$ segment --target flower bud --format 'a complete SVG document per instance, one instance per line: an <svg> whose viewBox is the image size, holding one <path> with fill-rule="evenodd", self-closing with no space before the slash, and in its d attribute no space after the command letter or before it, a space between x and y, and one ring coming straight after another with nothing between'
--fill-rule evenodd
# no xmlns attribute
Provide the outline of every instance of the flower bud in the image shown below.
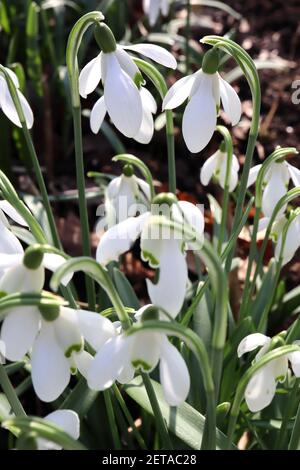
<svg viewBox="0 0 300 470"><path fill-rule="evenodd" d="M41 266L43 259L44 254L43 254L42 250L38 247L33 245L34 246L29 246L26 250L24 254L23 261L24 266L28 269L32 270L36 270Z"/></svg>
<svg viewBox="0 0 300 470"><path fill-rule="evenodd" d="M110 28L104 23L100 23L96 26L95 27L94 32L94 36L97 43L103 52L104 53L111 53L116 51L116 43L115 38Z"/></svg>
<svg viewBox="0 0 300 470"><path fill-rule="evenodd" d="M213 48L206 52L203 58L202 65L202 71L207 74L214 74L218 71L219 65L219 51L217 48Z"/></svg>

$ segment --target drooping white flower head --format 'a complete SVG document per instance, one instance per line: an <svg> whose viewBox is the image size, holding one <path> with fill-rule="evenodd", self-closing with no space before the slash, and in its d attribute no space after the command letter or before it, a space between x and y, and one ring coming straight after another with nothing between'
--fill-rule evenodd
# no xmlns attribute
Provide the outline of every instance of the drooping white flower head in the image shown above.
<svg viewBox="0 0 300 470"><path fill-rule="evenodd" d="M206 160L200 172L200 180L203 186L207 186L213 176L217 179L221 187L224 189L225 185L225 181L227 168L227 154L220 149ZM238 183L238 179L239 163L237 157L233 154L230 173L229 184L229 190L230 192L234 191Z"/></svg>
<svg viewBox="0 0 300 470"><path fill-rule="evenodd" d="M139 70L132 58L126 51L127 50L146 56L162 65L175 69L177 65L175 58L167 51L159 46L151 44L142 44L127 46L117 45L109 28L102 23L98 28L96 38L102 50L100 54L86 65L82 70L79 77L79 94L84 98L95 90L101 80L105 93L95 104L91 114L90 122L92 131L98 133L107 112L114 124L121 133L142 143L149 143L153 134L153 115L156 111L156 104L154 98L146 89L142 87L143 79Z"/></svg>
<svg viewBox="0 0 300 470"><path fill-rule="evenodd" d="M107 319L96 313L82 310L75 310L62 306L57 312L42 310L36 307L16 307L8 312L3 322L1 330L1 343L4 347L2 353L10 361L20 361L28 352L31 360L32 376L33 386L38 397L45 402L51 402L58 398L67 386L70 380L71 374L75 373L78 369L85 378L92 359L91 355L83 349L85 340L95 349L99 348L110 338L115 334L113 324Z"/></svg>
<svg viewBox="0 0 300 470"><path fill-rule="evenodd" d="M257 412L263 409L269 405L273 399L275 394L277 381L284 381L288 370L288 361L290 361L293 371L296 377L300 377L300 352L293 352L272 361L262 367L253 375L248 384L245 391L245 399L250 411ZM261 347L255 358L256 361L269 351L271 342L271 338L260 333L255 333L249 335L242 340L238 347L238 357L241 357L245 353L253 351L259 347Z"/></svg>
<svg viewBox="0 0 300 470"><path fill-rule="evenodd" d="M55 425L65 432L70 435L73 439L78 440L80 435L80 422L78 414L72 410L59 409L53 412L44 417L44 421ZM61 446L51 441L41 438L37 438L37 450L62 450Z"/></svg>
<svg viewBox="0 0 300 470"><path fill-rule="evenodd" d="M115 336L105 344L103 348L98 351L92 363L88 373L88 384L91 389L100 390L104 390L108 388L117 380L121 383L128 383L133 379L135 370L142 370L145 372L150 372L159 364L160 379L166 401L171 406L176 406L185 400L188 394L190 386L190 378L187 366L181 355L178 351L169 341L166 335L158 332L140 331L131 336L127 336L123 333ZM138 321L141 321L142 314L151 306L145 306L137 312Z"/></svg>
<svg viewBox="0 0 300 470"><path fill-rule="evenodd" d="M264 181L264 186L262 204L262 211L266 217L271 217L275 207L279 200L287 193L290 180L292 180L294 187L300 187L300 170L292 165L285 161L272 162L266 173ZM258 174L262 166L261 164L253 167L250 171L248 182L248 187L255 183ZM278 217L282 216L286 209L286 205L278 212Z"/></svg>
<svg viewBox="0 0 300 470"><path fill-rule="evenodd" d="M142 206L147 210L149 210L151 194L149 185L143 180L135 176L131 166L126 165L121 176L114 178L107 186L105 194L105 211L106 209L105 221L106 225L110 227L125 220L131 216L135 216L137 212L139 212ZM100 221L101 225L102 227L102 221Z"/></svg>
<svg viewBox="0 0 300 470"><path fill-rule="evenodd" d="M145 13L148 17L150 26L154 26L157 20L160 13L160 11L163 16L167 16L169 12L170 4L170 0L143 0L143 8Z"/></svg>
<svg viewBox="0 0 300 470"><path fill-rule="evenodd" d="M193 74L183 78L176 82L169 90L163 101L163 110L175 109L188 99L188 103L183 114L183 121L182 126L183 136L187 146L192 153L200 152L208 144L212 137L216 127L220 98L225 112L232 125L236 125L239 121L241 116L241 102L235 90L221 77L217 71L218 67L218 57L215 56L216 51L212 50L205 54L203 61L202 69Z"/></svg>
<svg viewBox="0 0 300 470"><path fill-rule="evenodd" d="M0 108L10 121L18 127L22 127L16 108L14 104L6 81L2 73L0 71ZM34 119L32 111L29 104L24 96L19 89L19 81L17 75L10 69L5 67L5 69L10 76L14 83L17 89L18 96L20 101L26 122L27 128L30 129L33 125Z"/></svg>
<svg viewBox="0 0 300 470"><path fill-rule="evenodd" d="M176 317L182 307L185 298L188 275L184 249L184 227L189 224L194 228L199 237L204 233L204 218L200 209L191 203L184 201L174 202L170 206L166 204L153 205L151 210L166 210L169 218L181 224L183 229L183 235L177 237L172 230L161 231L153 223L152 217L156 218L151 212L147 212L137 217L131 217L109 229L101 238L96 253L96 258L99 263L105 265L112 261L117 261L120 255L129 250L137 239L141 236L141 255L143 260L149 263L152 268L159 268L159 278L156 284L147 279L148 293L153 304L167 311L171 316Z"/></svg>

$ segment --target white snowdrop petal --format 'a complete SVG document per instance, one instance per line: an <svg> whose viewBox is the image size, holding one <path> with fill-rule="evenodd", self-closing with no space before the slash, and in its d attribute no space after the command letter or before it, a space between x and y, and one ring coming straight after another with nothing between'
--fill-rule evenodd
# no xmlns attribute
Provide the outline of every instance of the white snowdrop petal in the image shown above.
<svg viewBox="0 0 300 470"><path fill-rule="evenodd" d="M253 185L256 182L258 174L262 166L261 164L255 166L250 169L249 176L247 184L247 187L249 187Z"/></svg>
<svg viewBox="0 0 300 470"><path fill-rule="evenodd" d="M240 100L236 92L232 86L228 83L219 75L220 90L220 94L222 102L223 107L226 114L229 118L232 124L232 125L236 125L240 121L242 109Z"/></svg>
<svg viewBox="0 0 300 470"><path fill-rule="evenodd" d="M138 89L131 78L122 70L114 53L106 54L107 69L104 87L104 95L106 108L111 119L118 130L128 137L134 137L139 131L142 121L142 103L140 94Z"/></svg>
<svg viewBox="0 0 300 470"><path fill-rule="evenodd" d="M200 180L202 185L207 186L209 183L212 177L218 166L220 153L218 150L217 152L207 159L203 165L200 171Z"/></svg>
<svg viewBox="0 0 300 470"><path fill-rule="evenodd" d="M155 114L157 111L157 104L153 96L145 87L141 87L140 92L142 98L143 106L144 107L145 107L153 114Z"/></svg>
<svg viewBox="0 0 300 470"><path fill-rule="evenodd" d="M160 352L160 347L161 335L157 333L145 331L137 332L133 337L132 346L130 356L131 365L137 369L141 369L145 372L149 372L153 370L156 366L159 360Z"/></svg>
<svg viewBox="0 0 300 470"><path fill-rule="evenodd" d="M19 127L22 127L19 117L11 96L7 85L5 81L6 80L0 80L0 104L2 109L4 113L10 121L14 124Z"/></svg>
<svg viewBox="0 0 300 470"><path fill-rule="evenodd" d="M149 144L152 139L154 132L154 122L152 112L147 109L143 108L143 116L141 126L138 132L134 138L136 141L142 144Z"/></svg>
<svg viewBox="0 0 300 470"><path fill-rule="evenodd" d="M128 50L132 51L145 56L158 63L162 65L175 70L177 67L177 62L175 58L172 54L162 47L154 44L138 44L134 45L131 45L123 47Z"/></svg>
<svg viewBox="0 0 300 470"><path fill-rule="evenodd" d="M296 218L294 221L292 221L287 230L284 248L283 249L283 265L287 264L294 256L300 245L300 225ZM278 238L275 249L275 257L278 262L281 254L282 243L283 239L283 233L281 232Z"/></svg>
<svg viewBox="0 0 300 470"><path fill-rule="evenodd" d="M106 109L104 96L103 96L97 100L93 107L91 111L90 118L90 126L93 133L96 134L98 133L102 125L106 115L107 111Z"/></svg>
<svg viewBox="0 0 300 470"><path fill-rule="evenodd" d="M22 226L27 227L28 227L28 225L26 221L24 219L18 212L8 201L4 200L0 201L0 209L6 213L12 220Z"/></svg>
<svg viewBox="0 0 300 470"><path fill-rule="evenodd" d="M281 382L285 380L288 369L288 358L287 356L283 356L271 362L273 369L273 375L275 379L276 380L280 380Z"/></svg>
<svg viewBox="0 0 300 470"><path fill-rule="evenodd" d="M165 398L167 402L170 406L177 406L186 400L190 387L190 375L186 364L183 358L177 349L169 342L167 338L165 338L161 343L161 355L159 368L160 370L160 382L161 382Z"/></svg>
<svg viewBox="0 0 300 470"><path fill-rule="evenodd" d="M92 355L86 351L85 352L84 350L79 353L74 353L72 357L73 360L77 368L83 377L87 378L88 374L88 372L94 359Z"/></svg>
<svg viewBox="0 0 300 470"><path fill-rule="evenodd" d="M70 357L72 348L77 350L83 347L83 338L81 334L77 313L77 310L62 306L60 310L59 316L52 323L56 340L58 344L61 348L66 356Z"/></svg>
<svg viewBox="0 0 300 470"><path fill-rule="evenodd" d="M110 228L101 238L98 247L97 246L96 258L98 262L104 265L108 264L111 261L118 261L119 256L129 250L140 234L144 223L149 216L149 212L136 217L131 217Z"/></svg>
<svg viewBox="0 0 300 470"><path fill-rule="evenodd" d="M53 272L57 272L55 271L61 266L66 263L67 260L61 255L53 253L45 253L43 259L43 266ZM73 273L69 273L62 278L61 283L66 287L71 280L73 276Z"/></svg>
<svg viewBox="0 0 300 470"><path fill-rule="evenodd" d="M298 352L295 352L288 354L288 358L291 363L292 369L296 377L300 377L300 352L296 351Z"/></svg>
<svg viewBox="0 0 300 470"><path fill-rule="evenodd" d="M273 373L272 365L268 365L261 368L258 372L253 375L248 384L246 388L245 394L245 398L250 411L257 412L263 409L268 406L271 402L275 394L276 388L276 382Z"/></svg>
<svg viewBox="0 0 300 470"><path fill-rule="evenodd" d="M4 319L1 330L1 340L4 346L5 357L11 361L20 361L31 348L38 333L40 325L40 315L38 310L36 307L26 306L16 308L8 313Z"/></svg>
<svg viewBox="0 0 300 470"><path fill-rule="evenodd" d="M21 254L24 252L23 248L20 242L16 236L7 228L5 226L1 226L3 227L0 227L1 231L0 238L0 251L1 255L4 254L8 255ZM1 265L3 260L1 258L0 261L0 267Z"/></svg>
<svg viewBox="0 0 300 470"><path fill-rule="evenodd" d="M33 125L34 122L34 118L32 110L27 100L22 93L18 90L17 91L18 95L23 112L25 118L26 124L28 129L31 129Z"/></svg>
<svg viewBox="0 0 300 470"><path fill-rule="evenodd" d="M211 80L206 78L202 78L201 85L198 91L193 95L184 112L182 128L184 139L189 150L193 153L200 152L208 144L212 137L215 130L217 117L216 106L212 93L211 86Z"/></svg>
<svg viewBox="0 0 300 470"><path fill-rule="evenodd" d="M147 287L149 296L153 304L165 310L174 318L178 315L182 307L185 297L188 279L188 275L186 262L184 254L182 253L179 240L159 240L158 242L161 246L159 258L159 281L155 284L147 279ZM153 255L157 257L157 250Z"/></svg>
<svg viewBox="0 0 300 470"><path fill-rule="evenodd" d="M96 390L104 390L110 387L116 380L126 364L129 364L130 342L132 338L125 338L120 335L114 337L107 342L105 344L97 353L92 363L88 372L88 384L91 389Z"/></svg>
<svg viewBox="0 0 300 470"><path fill-rule="evenodd" d="M98 313L93 312L84 310L79 310L76 312L78 318L80 330L81 330L82 334L86 340L95 351L97 351L112 337L116 334L116 330L112 322Z"/></svg>
<svg viewBox="0 0 300 470"><path fill-rule="evenodd" d="M56 400L68 385L70 378L70 370L69 363L62 350L57 344L55 338L53 328L51 324L43 323L41 331L34 345L31 357L32 373L32 378L33 386L37 395L42 401L49 402Z"/></svg>
<svg viewBox="0 0 300 470"><path fill-rule="evenodd" d="M22 264L18 264L6 270L0 281L0 290L4 292L10 293L17 292L40 292L43 287L44 283L44 279L45 275L43 266L41 266L35 270L31 270L27 268Z"/></svg>
<svg viewBox="0 0 300 470"><path fill-rule="evenodd" d="M167 110L176 108L182 104L190 95L191 91L196 79L196 73L182 78L175 83L168 91L163 101L163 110Z"/></svg>
<svg viewBox="0 0 300 470"><path fill-rule="evenodd" d="M292 165L287 163L287 167L291 178L295 187L300 187L300 170Z"/></svg>
<svg viewBox="0 0 300 470"><path fill-rule="evenodd" d="M98 56L87 63L85 67L81 71L79 77L79 92L82 97L85 98L96 89L101 79L101 53Z"/></svg>
<svg viewBox="0 0 300 470"><path fill-rule="evenodd" d="M74 439L78 440L80 433L80 422L78 414L72 410L57 410L47 415L44 419L58 426L67 433Z"/></svg>
<svg viewBox="0 0 300 470"><path fill-rule="evenodd" d="M248 352L250 352L254 350L258 347L263 346L270 343L270 337L260 333L254 333L245 337L239 344L237 352L238 356L239 357Z"/></svg>
<svg viewBox="0 0 300 470"><path fill-rule="evenodd" d="M123 46L118 45L116 50L115 53L119 63L124 72L125 72L133 79L131 80L135 80L136 76L141 74L140 73L139 69L137 66L130 55L123 49L127 49Z"/></svg>
<svg viewBox="0 0 300 470"><path fill-rule="evenodd" d="M161 0L161 10L163 15L166 16L168 15L170 7L170 1L168 0Z"/></svg>
<svg viewBox="0 0 300 470"><path fill-rule="evenodd" d="M187 201L180 201L179 200L178 205L183 214L184 218L184 219L194 230L197 234L199 236L203 235L205 222L203 213L200 208L193 204Z"/></svg>
<svg viewBox="0 0 300 470"><path fill-rule="evenodd" d="M150 26L154 26L158 18L160 9L160 0L143 0L143 7L144 11L148 16L149 18L149 22Z"/></svg>
<svg viewBox="0 0 300 470"><path fill-rule="evenodd" d="M136 180L141 191L143 196L145 196L148 201L150 201L151 196L151 192L149 184L143 180L139 178L136 178Z"/></svg>
<svg viewBox="0 0 300 470"><path fill-rule="evenodd" d="M270 173L270 176L267 184L263 192L262 205L262 209L265 216L271 217L275 207L278 202L287 192L287 188L282 178L281 172L279 168L274 167ZM283 214L285 210L284 206L279 212L277 217Z"/></svg>

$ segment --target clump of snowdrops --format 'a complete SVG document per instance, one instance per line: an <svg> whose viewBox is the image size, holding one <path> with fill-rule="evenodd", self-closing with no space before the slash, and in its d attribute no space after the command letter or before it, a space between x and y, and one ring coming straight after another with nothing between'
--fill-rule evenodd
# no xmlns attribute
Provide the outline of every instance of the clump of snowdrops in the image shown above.
<svg viewBox="0 0 300 470"><path fill-rule="evenodd" d="M101 12L90 12L78 20L70 34L66 57L70 83L82 242L82 257L74 258L63 252L42 174L29 130L35 124L30 105L19 89L19 79L9 67L0 66L0 106L7 118L23 132L42 197L51 234L46 234L4 173L0 172L0 276L1 357L0 381L7 412L1 425L15 437L14 446L21 449L88 449L93 426L90 411L96 403L104 409L106 429L114 448L154 448L154 443L148 432L149 423L155 430L156 448L236 449L241 436L246 435L249 448L298 448L300 439L299 377L300 373L300 323L297 316L288 328L271 337L268 328L281 300L278 295L282 269L293 257L300 243L300 212L293 202L300 195L300 171L287 160L298 152L293 148L278 148L259 166L252 163L259 126L261 96L259 79L253 60L237 43L224 37L208 36L200 41L208 47L199 70L178 80L168 90L163 69L176 70L176 59L164 48L151 43L118 45ZM91 256L90 227L87 214L81 120L81 102L100 86L101 94L97 96L90 114L90 131L97 133L107 118L122 135L147 145L154 135L154 116L160 107L165 114L170 192L157 194L150 170L139 157L124 153L113 158L122 168L122 174L110 180L105 192L105 214L98 223L99 242L95 258ZM177 199L173 109L184 104L182 131L188 149L195 154L204 150L216 132L221 136L221 144L212 156L199 159L199 178L204 187L210 182L222 187L223 202L215 221L213 237L207 234L202 207ZM242 108L238 94L219 72L221 55L225 53L232 57L243 72L252 94L253 115L243 167L235 155L230 130L218 122L221 107L232 126L239 124ZM145 280L149 302L143 306L120 268L122 256L138 242L141 258L154 272L154 278ZM237 314L233 316L229 294L229 278L239 261L236 255L237 240L242 230L248 230L251 238L244 289ZM12 376L21 371L26 374L25 382L52 411L44 416L34 416L24 407L12 382ZM82 67L78 65L78 51L86 30L92 30L99 49L98 55ZM153 25L160 11L168 13L167 2L145 2L144 7ZM79 270L85 276L86 298L78 298L74 281ZM270 239L274 245L274 255L267 266L262 262ZM198 274L191 276L187 259L194 259ZM138 425L133 414L132 400L139 404ZM45 271L52 271L49 287L45 282ZM249 226L249 212L255 208L253 225ZM232 221L227 217L232 203L234 207ZM257 238L264 231L263 244L257 245ZM255 187L254 196L249 198L248 187ZM154 96L149 90L151 82L158 93Z"/></svg>

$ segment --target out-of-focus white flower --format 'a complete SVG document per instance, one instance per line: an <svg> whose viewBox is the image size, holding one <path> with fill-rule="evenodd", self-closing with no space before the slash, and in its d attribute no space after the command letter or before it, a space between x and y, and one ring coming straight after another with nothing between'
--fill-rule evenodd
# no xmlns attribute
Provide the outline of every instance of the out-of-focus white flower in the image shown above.
<svg viewBox="0 0 300 470"><path fill-rule="evenodd" d="M99 263L105 265L112 261L117 261L120 255L129 250L137 239L141 236L141 255L144 261L148 262L152 268L159 268L159 278L156 284L147 279L148 293L153 304L166 310L174 317L179 313L185 297L188 275L187 268L183 246L185 242L184 235L184 229L188 224L192 226L200 238L204 232L204 218L201 210L191 203L183 201L169 205L164 204L158 207L165 205L170 219L181 224L182 228L182 236L176 236L172 230L160 230L154 225L151 212L147 212L137 217L131 217L112 227L101 237L96 254L96 258Z"/></svg>
<svg viewBox="0 0 300 470"><path fill-rule="evenodd" d="M225 184L226 173L227 167L227 154L220 149L206 160L200 172L200 180L203 185L206 186L208 185L212 177L215 176L219 183L224 190ZM230 173L229 184L229 191L232 192L236 187L238 182L238 178L239 164L237 157L233 154Z"/></svg>
<svg viewBox="0 0 300 470"><path fill-rule="evenodd" d="M160 13L161 12L163 16L167 16L169 12L170 6L170 0L143 0L143 8L146 15L148 16L149 20L149 25L154 26L157 20Z"/></svg>
<svg viewBox="0 0 300 470"><path fill-rule="evenodd" d="M79 77L79 87L80 95L84 98L95 90L101 79L104 89L104 94L95 104L91 113L90 124L93 132L98 132L107 112L118 130L126 136L137 140L142 143L147 143L151 140L153 133L153 120L152 116L156 111L156 102L150 93L142 87L143 81L140 71L130 55L125 51L128 50L143 55L162 65L175 69L177 65L174 56L161 47L153 44L140 44L128 46L116 45L112 40L109 48L104 50L83 68Z"/></svg>
<svg viewBox="0 0 300 470"><path fill-rule="evenodd" d="M137 177L133 174L127 173L127 169L125 168L125 172L120 176L115 178L108 184L105 195L105 205L106 213L105 220L108 227L110 227L125 220L130 216L135 216L142 204L144 208L149 209L151 194L149 185L143 180Z"/></svg>
<svg viewBox="0 0 300 470"><path fill-rule="evenodd" d="M165 398L170 406L176 406L185 400L188 394L190 386L190 376L185 362L178 350L170 343L166 335L162 333L144 331L140 331L131 336L127 336L123 333L115 336L110 340L99 350L91 364L88 374L88 384L91 389L99 390L103 390L108 388L117 380L122 383L128 383L133 379L135 370L141 370L145 372L150 372L159 364L160 378ZM145 306L137 312L138 321L140 321L141 316L150 306Z"/></svg>
<svg viewBox="0 0 300 470"><path fill-rule="evenodd" d="M239 121L241 116L241 102L235 90L217 73L218 63L217 59L212 58L215 62L213 72L206 73L207 68L204 72L204 67L195 73L181 79L174 84L169 90L163 101L163 110L178 108L185 100L189 100L184 112L182 128L184 139L189 150L194 153L200 152L208 144L211 139L216 127L217 117L221 99L224 110L232 125L236 125ZM208 52L213 54L213 51Z"/></svg>
<svg viewBox="0 0 300 470"><path fill-rule="evenodd" d="M253 375L248 384L245 391L245 399L249 409L253 412L257 412L268 406L271 402L275 394L277 381L284 381L288 370L288 361L290 361L293 371L296 377L300 377L300 352L293 352L272 361L262 367ZM261 347L255 358L255 362L270 350L271 338L260 333L255 333L249 335L242 340L238 347L238 357L240 357L244 354L255 350L256 348Z"/></svg>
<svg viewBox="0 0 300 470"><path fill-rule="evenodd" d="M9 120L18 127L22 127L16 108L14 104L6 81L2 73L0 71L0 107ZM17 75L13 71L8 68L5 68L7 72L10 76L13 81L15 86L17 89L18 96L20 101L26 122L27 128L30 129L33 125L34 119L32 111L26 99L19 89L19 81Z"/></svg>
<svg viewBox="0 0 300 470"><path fill-rule="evenodd" d="M279 200L287 193L290 180L291 179L295 187L300 187L300 170L285 161L273 162L267 171L263 182L264 186L262 204L262 210L266 217L271 217L274 209ZM257 177L262 165L261 164L253 167L250 171L248 182L248 187L255 183ZM287 205L284 205L278 214L279 217L284 214Z"/></svg>
<svg viewBox="0 0 300 470"><path fill-rule="evenodd" d="M56 410L43 418L45 422L48 422L55 425L65 432L70 435L73 439L78 440L80 435L80 422L78 414L72 410ZM51 441L41 438L37 438L37 446L38 450L60 450L63 448L55 443Z"/></svg>

